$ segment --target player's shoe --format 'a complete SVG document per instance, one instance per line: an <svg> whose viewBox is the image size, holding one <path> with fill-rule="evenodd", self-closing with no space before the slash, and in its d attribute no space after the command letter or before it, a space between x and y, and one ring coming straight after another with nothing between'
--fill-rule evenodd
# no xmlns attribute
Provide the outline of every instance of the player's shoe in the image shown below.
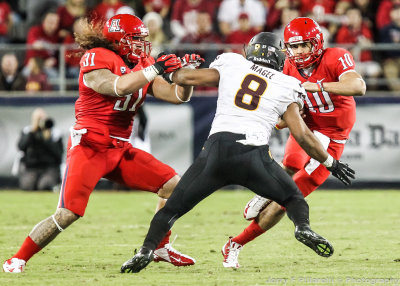
<svg viewBox="0 0 400 286"><path fill-rule="evenodd" d="M240 251L243 247L242 245L232 241L232 237L229 237L229 239L224 246L223 246L221 251L224 258L223 265L226 268L239 268L240 266L238 262L238 258Z"/></svg>
<svg viewBox="0 0 400 286"><path fill-rule="evenodd" d="M3 265L3 272L15 273L19 273L23 272L26 265L26 261L21 259L16 258L12 258L7 260L6 260Z"/></svg>
<svg viewBox="0 0 400 286"><path fill-rule="evenodd" d="M271 202L270 200L258 195L256 195L247 203L244 210L243 215L246 220L252 220L257 217L260 212Z"/></svg>
<svg viewBox="0 0 400 286"><path fill-rule="evenodd" d="M173 248L171 243L166 243L163 247L157 248L154 252L154 262L161 262L159 261L167 262L179 267L180 266L187 266L194 265L196 261L195 260L195 259L187 255L181 253L177 250Z"/></svg>
<svg viewBox="0 0 400 286"><path fill-rule="evenodd" d="M153 255L153 251L144 247L141 247L141 248L137 254L135 249L135 253L134 257L125 262L122 266L120 272L123 273L127 272L130 273L136 273L140 271L146 267L151 261L153 261L154 256Z"/></svg>
<svg viewBox="0 0 400 286"><path fill-rule="evenodd" d="M333 247L329 242L329 241L324 238L311 230L309 226L296 226L295 231L295 235L296 239L312 249L313 250L319 255L325 257L329 257L334 253L334 249Z"/></svg>

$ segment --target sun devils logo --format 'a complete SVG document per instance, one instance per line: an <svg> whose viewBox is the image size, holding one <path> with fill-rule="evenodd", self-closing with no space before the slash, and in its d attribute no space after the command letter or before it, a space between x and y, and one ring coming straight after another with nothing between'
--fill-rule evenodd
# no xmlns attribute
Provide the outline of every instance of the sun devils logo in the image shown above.
<svg viewBox="0 0 400 286"><path fill-rule="evenodd" d="M117 32L121 31L120 24L119 26L120 19L113 19L111 22L111 23L108 30L110 31L108 32Z"/></svg>

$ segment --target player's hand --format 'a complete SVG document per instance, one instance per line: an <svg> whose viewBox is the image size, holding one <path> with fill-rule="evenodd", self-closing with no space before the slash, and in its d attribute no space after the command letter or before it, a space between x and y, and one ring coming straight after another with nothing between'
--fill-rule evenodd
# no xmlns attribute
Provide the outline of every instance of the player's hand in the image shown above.
<svg viewBox="0 0 400 286"><path fill-rule="evenodd" d="M348 166L348 164L342 162L334 159L334 160L331 167L327 167L327 168L332 174L334 176L340 180L340 181L346 185L350 185L352 183L351 182L350 178L355 180L355 171Z"/></svg>
<svg viewBox="0 0 400 286"><path fill-rule="evenodd" d="M185 67L195 69L199 67L205 61L200 55L196 54L185 54L184 56L180 58L180 59L182 63L182 67Z"/></svg>
<svg viewBox="0 0 400 286"><path fill-rule="evenodd" d="M174 54L169 54L161 53L157 58L156 62L154 66L157 70L158 74L160 75L164 73L169 73L174 71L182 67L182 64L179 58Z"/></svg>
<svg viewBox="0 0 400 286"><path fill-rule="evenodd" d="M309 82L308 81L303 83L302 84L302 85L306 91L311 92L316 92L320 91L320 90L317 83Z"/></svg>

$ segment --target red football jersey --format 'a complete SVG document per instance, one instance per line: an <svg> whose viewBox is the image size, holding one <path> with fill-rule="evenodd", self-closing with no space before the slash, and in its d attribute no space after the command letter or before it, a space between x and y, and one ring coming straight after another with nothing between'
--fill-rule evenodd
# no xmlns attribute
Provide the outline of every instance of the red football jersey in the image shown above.
<svg viewBox="0 0 400 286"><path fill-rule="evenodd" d="M146 59L142 59L131 71L121 57L113 52L104 48L94 48L86 52L83 56L80 61L79 90L79 97L75 104L76 125L75 129L87 128L92 131L99 132L107 136L113 136L128 139L131 134L133 119L137 109L143 102L146 96L150 83L145 86L133 94L130 94L123 97L118 97L103 95L86 86L83 78L83 74L90 71L98 69L108 69L113 73L120 76L128 73L132 71L140 70L154 63L154 59L150 57Z"/></svg>
<svg viewBox="0 0 400 286"><path fill-rule="evenodd" d="M305 101L305 111L306 117L304 120L311 130L317 130L323 134L333 139L340 140L347 139L356 119L355 101L352 96L344 96L323 91L325 92L308 92ZM308 81L316 83L317 81L324 82L337 82L342 74L354 70L355 64L352 56L347 50L340 48L326 48L320 61L313 70L312 74L308 77L299 71L296 67L289 63L288 59L286 60L283 72L298 79L302 82Z"/></svg>

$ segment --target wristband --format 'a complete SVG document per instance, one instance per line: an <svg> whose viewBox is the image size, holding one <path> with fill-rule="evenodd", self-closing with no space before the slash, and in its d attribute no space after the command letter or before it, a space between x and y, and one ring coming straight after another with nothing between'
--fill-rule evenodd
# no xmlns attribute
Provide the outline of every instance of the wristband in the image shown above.
<svg viewBox="0 0 400 286"><path fill-rule="evenodd" d="M332 166L334 161L334 160L332 156L328 154L328 158L323 162L322 163L324 166L328 168Z"/></svg>
<svg viewBox="0 0 400 286"><path fill-rule="evenodd" d="M278 131L279 130L282 128L277 124L276 123L275 127Z"/></svg>
<svg viewBox="0 0 400 286"><path fill-rule="evenodd" d="M175 93L176 97L180 102L184 103L189 102L191 98L190 97L186 100L182 100L178 95L177 90L178 85L176 85L175 88Z"/></svg>
<svg viewBox="0 0 400 286"><path fill-rule="evenodd" d="M151 65L142 70L143 74L147 80L149 82L153 81L159 74L159 73L156 67L153 66L155 65Z"/></svg>
<svg viewBox="0 0 400 286"><path fill-rule="evenodd" d="M317 84L319 91L324 92L324 90L323 83L319 81L317 81Z"/></svg>
<svg viewBox="0 0 400 286"><path fill-rule="evenodd" d="M119 80L120 76L117 76L115 80L114 81L114 86L113 84L114 88L114 91L117 97L121 97L120 96L117 91L117 81Z"/></svg>

